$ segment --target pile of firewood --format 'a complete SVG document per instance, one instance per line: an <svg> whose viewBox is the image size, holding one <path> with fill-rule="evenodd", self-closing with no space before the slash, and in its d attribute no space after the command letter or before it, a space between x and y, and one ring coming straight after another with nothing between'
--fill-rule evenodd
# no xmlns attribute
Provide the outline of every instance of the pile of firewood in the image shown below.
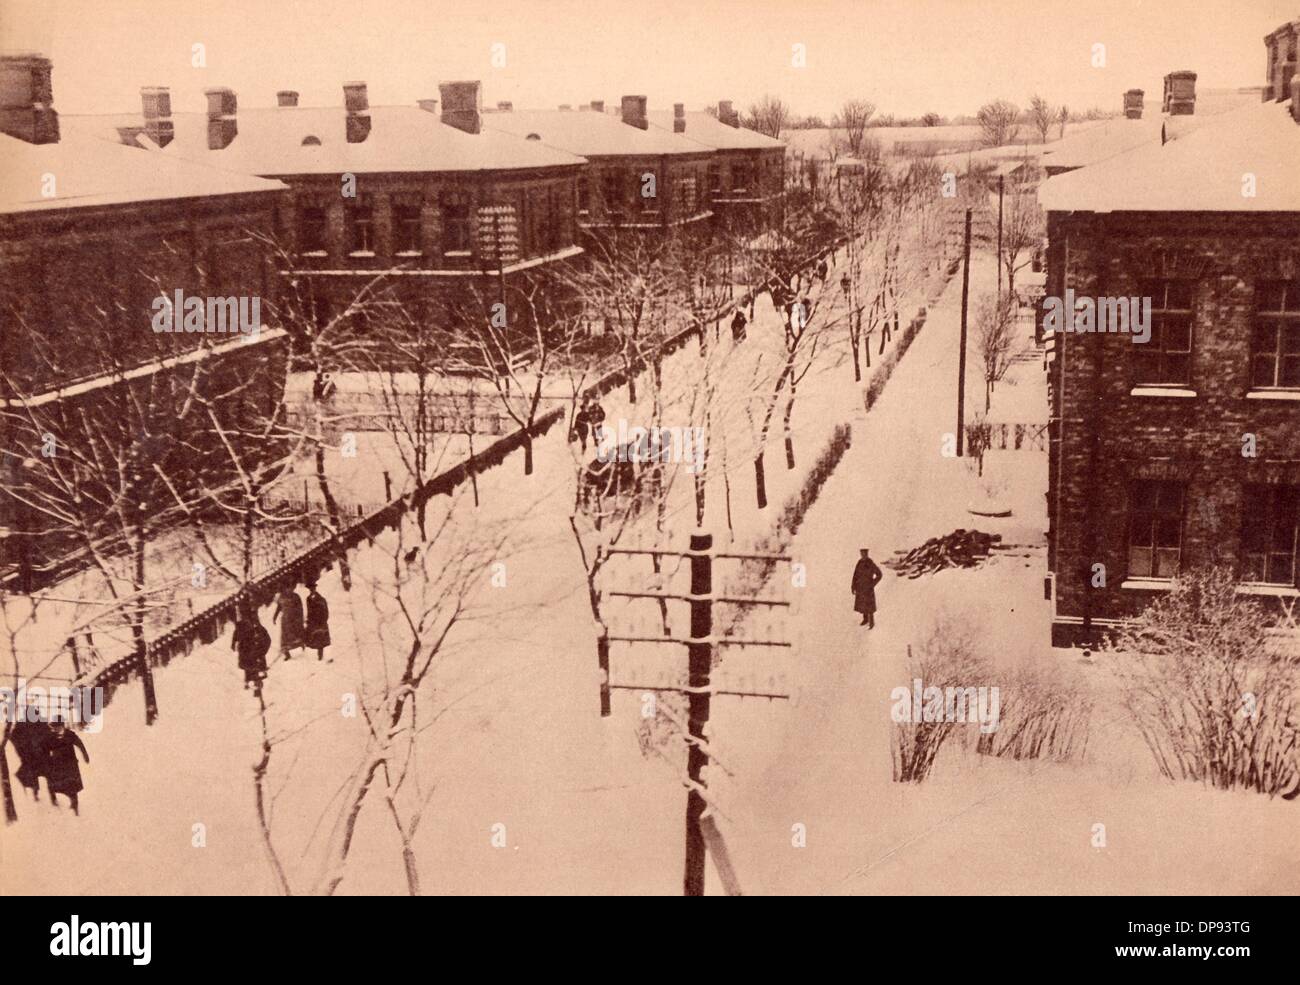
<svg viewBox="0 0 1300 985"><path fill-rule="evenodd" d="M896 551L894 558L885 562L886 566L906 574L910 579L951 567L971 568L987 559L993 546L1001 540L1001 535L984 533L977 530L958 529L950 534L929 539L923 544L908 551Z"/></svg>

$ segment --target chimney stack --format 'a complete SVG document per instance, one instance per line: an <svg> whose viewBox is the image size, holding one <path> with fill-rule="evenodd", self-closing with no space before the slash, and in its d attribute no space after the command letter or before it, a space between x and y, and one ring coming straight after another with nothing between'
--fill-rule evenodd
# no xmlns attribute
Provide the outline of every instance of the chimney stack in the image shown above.
<svg viewBox="0 0 1300 985"><path fill-rule="evenodd" d="M734 110L732 101L728 100L723 100L718 102L718 119L723 123L732 127L739 127L739 118L738 113Z"/></svg>
<svg viewBox="0 0 1300 985"><path fill-rule="evenodd" d="M500 112L513 112L513 105L511 101L498 101L497 106L497 110Z"/></svg>
<svg viewBox="0 0 1300 985"><path fill-rule="evenodd" d="M438 100L429 98L416 100L421 109L427 112L434 113L438 113Z"/></svg>
<svg viewBox="0 0 1300 985"><path fill-rule="evenodd" d="M145 125L144 130L149 139L161 148L167 146L174 138L174 126L171 117L170 95L168 87L142 87L141 92L143 117Z"/></svg>
<svg viewBox="0 0 1300 985"><path fill-rule="evenodd" d="M235 91L225 87L204 89L208 104L208 146L210 150L219 150L228 147L237 134L237 104Z"/></svg>
<svg viewBox="0 0 1300 985"><path fill-rule="evenodd" d="M1130 89L1125 92L1123 98L1124 114L1127 119L1141 119L1144 106L1144 90L1138 89Z"/></svg>
<svg viewBox="0 0 1300 985"><path fill-rule="evenodd" d="M592 100L590 103L590 110L596 112L601 113L605 113L605 104L603 100Z"/></svg>
<svg viewBox="0 0 1300 985"><path fill-rule="evenodd" d="M277 92L277 103L279 107L288 107L292 108L298 106L299 92L292 90L281 90Z"/></svg>
<svg viewBox="0 0 1300 985"><path fill-rule="evenodd" d="M439 83L442 105L441 122L467 133L478 134L481 130L481 83L477 81L456 81Z"/></svg>
<svg viewBox="0 0 1300 985"><path fill-rule="evenodd" d="M571 104L560 104L558 108L561 111L571 111L572 109Z"/></svg>
<svg viewBox="0 0 1300 985"><path fill-rule="evenodd" d="M371 131L371 118L369 112L367 86L364 81L344 82L343 86L346 114L345 129L347 143L360 143L365 141Z"/></svg>
<svg viewBox="0 0 1300 985"><path fill-rule="evenodd" d="M684 133L686 129L686 124L684 104L680 103L675 103L674 109L673 129L675 133Z"/></svg>
<svg viewBox="0 0 1300 985"><path fill-rule="evenodd" d="M621 101L621 114L623 123L644 130L648 129L648 121L646 112L647 100L646 96L624 95Z"/></svg>
<svg viewBox="0 0 1300 985"><path fill-rule="evenodd" d="M52 106L52 64L49 59L33 52L0 56L0 131L31 144L57 143L59 139L58 117Z"/></svg>
<svg viewBox="0 0 1300 985"><path fill-rule="evenodd" d="M1164 77L1164 93L1162 110L1172 116L1181 115L1193 115L1195 104L1195 85L1197 76L1195 72L1183 70L1170 73Z"/></svg>
<svg viewBox="0 0 1300 985"><path fill-rule="evenodd" d="M1300 72L1293 75L1290 81L1290 106L1292 118L1300 125Z"/></svg>

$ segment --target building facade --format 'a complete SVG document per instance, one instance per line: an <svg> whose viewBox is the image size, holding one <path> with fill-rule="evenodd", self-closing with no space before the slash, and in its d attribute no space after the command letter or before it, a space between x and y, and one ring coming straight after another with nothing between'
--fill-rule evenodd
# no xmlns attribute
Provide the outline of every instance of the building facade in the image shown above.
<svg viewBox="0 0 1300 985"><path fill-rule="evenodd" d="M1092 639L1147 604L1182 572L1211 564L1234 570L1242 593L1261 597L1279 615L1300 598L1300 186L1300 85L1293 85L1293 100L1243 108L1161 144L1155 142L1046 181L1039 195L1048 214L1047 293L1078 314L1049 340L1050 445L1048 595L1053 604L1053 642L1061 646ZM1118 306L1127 300L1150 305L1145 330L1124 329Z"/></svg>

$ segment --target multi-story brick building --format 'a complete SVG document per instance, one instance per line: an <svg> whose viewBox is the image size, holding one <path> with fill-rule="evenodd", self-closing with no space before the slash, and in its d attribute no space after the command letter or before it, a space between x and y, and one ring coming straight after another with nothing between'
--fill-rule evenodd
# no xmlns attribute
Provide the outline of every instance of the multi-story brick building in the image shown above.
<svg viewBox="0 0 1300 985"><path fill-rule="evenodd" d="M1264 38L1267 53L1266 70L1266 85L1264 95L1265 102L1286 99L1290 91L1290 83L1297 70L1297 51L1300 46L1300 18L1278 27Z"/></svg>
<svg viewBox="0 0 1300 985"><path fill-rule="evenodd" d="M707 112L685 112L681 105L675 106L673 112L659 111L649 114L651 125L682 134L712 150L706 178L707 200L715 215L714 227L736 233L757 230L776 221L776 209L784 190L786 146L783 142L741 126L731 101L719 102L717 117Z"/></svg>
<svg viewBox="0 0 1300 985"><path fill-rule="evenodd" d="M576 182L576 209L581 229L595 235L614 228L675 234L712 217L706 190L712 150L699 143L649 125L644 96L623 96L618 117L605 112L604 102L596 101L578 110L517 110L503 106L483 118L487 128L579 155L588 162Z"/></svg>
<svg viewBox="0 0 1300 985"><path fill-rule="evenodd" d="M282 224L285 273L311 281L325 312L356 297L367 285L382 284L405 295L420 295L456 284L495 278L503 284L522 272L579 255L573 209L582 158L536 141L522 140L483 126L479 82L441 83L440 100L428 99L411 106L370 106L365 82L345 83L341 107L300 108L295 91L280 91L276 108L241 110L231 89L208 89L208 112L172 114L153 99L159 89L143 89L143 114L69 121L107 140L121 140L161 156L196 161L244 174L278 178L293 189ZM161 142L150 135L159 128L166 136Z"/></svg>
<svg viewBox="0 0 1300 985"><path fill-rule="evenodd" d="M78 463L90 462L100 481L114 481L105 473L127 458L137 430L165 431L174 415L160 405L167 379L190 373L216 407L232 408L237 385L254 377L245 367L272 365L283 348L283 333L274 320L279 280L259 241L274 236L278 212L289 190L282 183L165 157L142 168L141 152L87 136L61 124L52 106L52 66L46 58L26 55L0 58L0 377L0 534L4 534L0 574L20 570L25 579L68 546L51 524L59 513L49 490L36 490L32 464L65 448L70 476ZM156 330L157 298L173 299L175 291L203 299L231 299L260 318L257 332L238 336ZM196 442L183 452L191 461L201 453ZM258 399L275 399L259 389Z"/></svg>
<svg viewBox="0 0 1300 985"><path fill-rule="evenodd" d="M1288 606L1300 595L1300 172L1300 79L1292 79L1290 98L1228 113L1191 131L1181 130L1045 182L1039 194L1048 216L1047 295L1086 308L1105 298L1151 298L1150 341L1136 342L1134 333L1058 331L1050 342L1049 564L1054 643L1065 644L1094 636L1165 590L1178 572L1209 564L1230 564L1239 574L1242 592L1278 599Z"/></svg>

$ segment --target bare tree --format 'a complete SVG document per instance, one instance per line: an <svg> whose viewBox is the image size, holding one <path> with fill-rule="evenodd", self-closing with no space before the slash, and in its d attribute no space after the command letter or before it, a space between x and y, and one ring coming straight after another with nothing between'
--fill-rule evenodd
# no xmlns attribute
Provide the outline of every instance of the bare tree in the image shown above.
<svg viewBox="0 0 1300 985"><path fill-rule="evenodd" d="M790 108L780 97L766 93L757 103L752 105L743 121L744 126L771 137L778 139L788 126L791 118Z"/></svg>
<svg viewBox="0 0 1300 985"><path fill-rule="evenodd" d="M1020 117L1019 107L1008 101L999 99L981 106L977 113L976 119L981 131L981 140L984 145L994 147L1004 145L1013 141L1017 134L1017 124Z"/></svg>
<svg viewBox="0 0 1300 985"><path fill-rule="evenodd" d="M976 301L974 315L977 345L979 350L986 397L985 408L986 414L991 404L991 395L996 384L1004 378L1017 352L1015 334L1017 305L1010 293L1001 295L993 294L984 294Z"/></svg>
<svg viewBox="0 0 1300 985"><path fill-rule="evenodd" d="M1056 122L1058 127L1058 139L1064 139L1066 128L1071 118L1069 109L1064 105L1060 107Z"/></svg>
<svg viewBox="0 0 1300 985"><path fill-rule="evenodd" d="M832 121L832 128L842 130L850 155L857 157L861 149L866 129L875 111L874 104L865 100L850 99L844 102L839 113Z"/></svg>
<svg viewBox="0 0 1300 985"><path fill-rule="evenodd" d="M1045 229L1045 219L1032 190L1016 187L1007 198L1004 214L1001 263L1006 274L1008 294L1014 294L1016 273L1031 262L1034 251L1041 246Z"/></svg>
<svg viewBox="0 0 1300 985"><path fill-rule="evenodd" d="M1038 132L1042 143L1046 143L1052 126L1058 119L1058 111L1040 95L1036 94L1031 97L1029 112L1031 123Z"/></svg>

